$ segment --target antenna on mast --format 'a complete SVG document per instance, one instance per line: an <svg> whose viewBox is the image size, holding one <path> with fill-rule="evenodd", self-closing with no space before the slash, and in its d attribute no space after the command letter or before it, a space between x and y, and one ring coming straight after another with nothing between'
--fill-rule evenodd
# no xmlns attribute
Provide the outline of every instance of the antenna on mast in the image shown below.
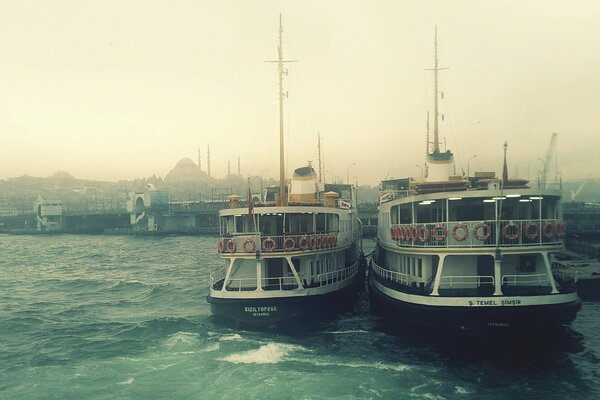
<svg viewBox="0 0 600 400"><path fill-rule="evenodd" d="M283 93L283 74L288 72L284 68L285 63L295 62L298 60L284 60L283 57L282 35L283 37L282 18L281 13L279 16L279 29L278 52L278 59L274 61L265 61L278 64L279 99L280 133L280 174L279 197L278 205L283 206L287 205L287 198L285 194L285 173L284 150L283 102L284 96L287 97L287 92Z"/></svg>

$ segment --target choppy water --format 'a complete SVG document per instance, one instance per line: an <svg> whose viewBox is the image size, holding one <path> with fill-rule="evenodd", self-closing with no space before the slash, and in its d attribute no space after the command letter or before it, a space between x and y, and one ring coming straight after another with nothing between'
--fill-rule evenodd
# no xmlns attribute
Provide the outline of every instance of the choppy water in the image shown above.
<svg viewBox="0 0 600 400"><path fill-rule="evenodd" d="M389 331L370 312L366 296L361 297L352 311L320 326L317 330L297 334L236 330L218 324L211 317L206 299L209 273L221 265L215 253L215 237L176 237L154 238L87 236L0 236L0 398L19 399L399 399L600 399L600 303L585 303L573 326L535 346L526 340L515 339L500 347L468 337L459 343L449 340L432 340L432 336Z"/></svg>

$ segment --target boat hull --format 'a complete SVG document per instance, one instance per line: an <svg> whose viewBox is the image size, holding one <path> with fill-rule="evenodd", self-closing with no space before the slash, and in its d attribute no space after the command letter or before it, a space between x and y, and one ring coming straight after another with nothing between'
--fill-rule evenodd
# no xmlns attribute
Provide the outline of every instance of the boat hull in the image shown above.
<svg viewBox="0 0 600 400"><path fill-rule="evenodd" d="M475 307L432 305L400 300L389 296L379 289L371 277L368 287L372 308L383 317L397 324L408 324L426 327L456 330L491 330L495 331L508 330L516 331L546 329L556 328L568 324L574 320L581 306L581 299L574 294L573 301L551 304L542 304L516 307L498 306Z"/></svg>
<svg viewBox="0 0 600 400"><path fill-rule="evenodd" d="M321 320L350 307L360 291L364 289L364 279L357 275L352 283L338 290L323 294L317 294L302 296L252 298L220 298L208 295L207 300L210 304L211 313L218 318L237 325L256 327L272 327L276 328L288 325L302 324Z"/></svg>

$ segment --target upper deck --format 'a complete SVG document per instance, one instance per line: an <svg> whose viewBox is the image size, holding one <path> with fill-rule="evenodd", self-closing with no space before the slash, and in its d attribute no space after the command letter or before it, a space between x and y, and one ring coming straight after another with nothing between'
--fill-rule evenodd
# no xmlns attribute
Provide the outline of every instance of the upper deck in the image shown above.
<svg viewBox="0 0 600 400"><path fill-rule="evenodd" d="M449 248L474 248L499 246L516 250L520 247L547 246L558 249L563 246L565 231L560 204L560 191L549 189L533 189L526 187L503 189L494 188L441 191L420 194L407 184L403 190L383 190L380 197L379 224L378 236L382 242L394 247Z"/></svg>

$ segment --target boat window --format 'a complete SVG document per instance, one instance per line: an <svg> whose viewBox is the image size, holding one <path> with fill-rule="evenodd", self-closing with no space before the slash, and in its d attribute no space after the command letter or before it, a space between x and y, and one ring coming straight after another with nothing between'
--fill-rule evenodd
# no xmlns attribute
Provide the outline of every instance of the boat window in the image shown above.
<svg viewBox="0 0 600 400"><path fill-rule="evenodd" d="M259 225L261 234L262 233L265 235L283 235L283 222L284 220L283 215L260 215Z"/></svg>
<svg viewBox="0 0 600 400"><path fill-rule="evenodd" d="M417 218L418 223L428 223L445 222L444 207L445 209L445 202L441 201L437 201L434 203L423 205L416 206Z"/></svg>
<svg viewBox="0 0 600 400"><path fill-rule="evenodd" d="M318 213L319 214L315 214L316 230L316 232L325 232L327 231L326 226L326 214Z"/></svg>
<svg viewBox="0 0 600 400"><path fill-rule="evenodd" d="M417 276L420 278L422 278L422 260L420 257L418 260L418 265Z"/></svg>
<svg viewBox="0 0 600 400"><path fill-rule="evenodd" d="M412 212L412 208L411 204L401 204L399 208L399 213L400 223L403 224L409 224L413 223Z"/></svg>
<svg viewBox="0 0 600 400"><path fill-rule="evenodd" d="M328 227L330 232L335 232L339 231L339 216L336 214L328 214Z"/></svg>
<svg viewBox="0 0 600 400"><path fill-rule="evenodd" d="M520 257L520 264L519 266L520 272L531 273L536 271L536 256L534 255L524 255Z"/></svg>
<svg viewBox="0 0 600 400"><path fill-rule="evenodd" d="M485 204L489 204L483 202L481 198L473 198L471 199L465 199L458 201L453 201L449 202L449 221L480 221L485 220Z"/></svg>
<svg viewBox="0 0 600 400"><path fill-rule="evenodd" d="M399 206L397 205L392 207L391 208L390 216L391 218L391 224L398 224L400 223L399 214Z"/></svg>

